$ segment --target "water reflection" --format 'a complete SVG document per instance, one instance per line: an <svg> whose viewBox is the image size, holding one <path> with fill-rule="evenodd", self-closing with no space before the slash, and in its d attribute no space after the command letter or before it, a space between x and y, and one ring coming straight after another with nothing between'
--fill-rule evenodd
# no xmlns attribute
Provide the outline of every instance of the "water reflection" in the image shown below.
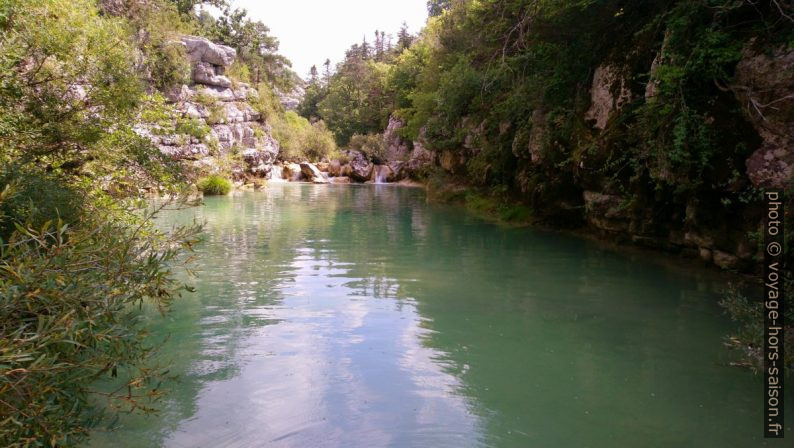
<svg viewBox="0 0 794 448"><path fill-rule="evenodd" d="M207 199L205 207L171 213L168 223L206 220L206 241L199 249L197 293L180 301L166 321L151 317L155 337L170 337L160 353L181 376L161 417L124 419L121 433L96 438L97 447L115 440L117 446L309 446L455 446L720 446L761 446L759 394L753 376L723 366L728 354L720 349L720 339L730 326L715 304L713 279L698 279L642 260L612 253L580 240L523 229L502 229L473 219L453 208L427 205L420 190L380 186L322 186L286 184L269 187L266 192Z"/></svg>

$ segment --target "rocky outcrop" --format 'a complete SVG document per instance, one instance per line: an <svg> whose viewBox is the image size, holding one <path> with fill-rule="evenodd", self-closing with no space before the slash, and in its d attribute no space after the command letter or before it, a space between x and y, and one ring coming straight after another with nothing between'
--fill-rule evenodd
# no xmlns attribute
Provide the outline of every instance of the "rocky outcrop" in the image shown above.
<svg viewBox="0 0 794 448"><path fill-rule="evenodd" d="M408 159L411 150L408 144L400 137L398 133L401 128L404 127L404 122L394 116L391 116L387 127L383 135L384 145L386 149L386 158L390 161L404 161Z"/></svg>
<svg viewBox="0 0 794 448"><path fill-rule="evenodd" d="M303 99L305 95L305 90L301 85L297 85L289 92L283 93L285 92L276 91L280 101L285 110L289 111L297 109Z"/></svg>
<svg viewBox="0 0 794 448"><path fill-rule="evenodd" d="M233 48L213 43L205 38L193 36L182 36L176 45L182 45L192 67L191 83L175 86L164 95L177 113L175 133L170 135L160 135L152 124L143 123L138 128L139 133L148 137L158 146L163 153L177 160L202 161L198 166L211 168L217 166L213 158L233 154L238 154L244 163L242 167L232 167L232 171L243 171L253 175L267 177L279 153L279 144L270 134L270 128L249 102L258 98L258 92L247 84L232 82L225 74L226 68L234 61L236 53Z"/></svg>
<svg viewBox="0 0 794 448"><path fill-rule="evenodd" d="M227 67L232 64L236 56L236 51L232 48L227 46L216 44L205 38L194 36L181 36L180 41L185 48L190 60L196 67L203 63L210 64L215 67Z"/></svg>
<svg viewBox="0 0 794 448"><path fill-rule="evenodd" d="M745 114L753 125L764 142L762 146L753 153L746 163L748 176L755 186L762 187L783 188L791 185L794 178L794 50L783 47L770 54L753 52L750 48L746 49L742 59L737 66L735 80L732 88L740 102L744 105Z"/></svg>
<svg viewBox="0 0 794 448"><path fill-rule="evenodd" d="M591 91L591 106L585 116L586 120L593 120L596 128L601 129L605 129L609 120L615 112L620 110L624 106L631 100L631 91L627 81L621 74L621 69L608 65L601 65L595 69Z"/></svg>

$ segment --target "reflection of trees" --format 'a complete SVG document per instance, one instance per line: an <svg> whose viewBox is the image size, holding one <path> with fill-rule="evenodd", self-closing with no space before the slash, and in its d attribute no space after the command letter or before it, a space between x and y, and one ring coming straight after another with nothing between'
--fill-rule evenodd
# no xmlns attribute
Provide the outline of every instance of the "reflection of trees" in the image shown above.
<svg viewBox="0 0 794 448"><path fill-rule="evenodd" d="M418 247L417 268L403 285L405 295L416 298L418 311L432 331L426 343L448 356L443 359L464 384L462 393L469 397L484 422L488 446L643 446L650 439L662 446L702 445L707 446L731 446L741 439L749 446L758 429L749 422L758 421L754 378L720 364L720 344L727 324L711 293L719 283L697 282L676 271L644 260L604 251L582 240L524 230L498 229L449 211L434 209L427 216L427 241Z"/></svg>
<svg viewBox="0 0 794 448"><path fill-rule="evenodd" d="M602 251L583 241L526 230L500 229L470 218L454 208L426 205L421 190L382 186L275 185L266 191L227 198L208 198L204 208L174 212L169 221L207 220L206 242L199 247L196 285L200 293L182 300L159 332L172 334L163 356L173 359L175 372L191 374L175 388L163 422L168 430L195 411L195 399L206 382L228 378L237 372L241 340L275 320L270 308L283 302L285 289L316 268L334 287L321 299L351 303L347 296L394 300L394 310L416 309L423 328L411 333L431 351L435 365L460 379L459 391L482 423L486 444L496 446L567 446L640 445L651 439L673 447L702 436L704 444L732 445L734 439L755 434L746 422L756 420L757 406L748 375L718 366L715 352L726 329L706 282L698 285L674 272L644 262ZM346 397L325 397L345 404Z"/></svg>

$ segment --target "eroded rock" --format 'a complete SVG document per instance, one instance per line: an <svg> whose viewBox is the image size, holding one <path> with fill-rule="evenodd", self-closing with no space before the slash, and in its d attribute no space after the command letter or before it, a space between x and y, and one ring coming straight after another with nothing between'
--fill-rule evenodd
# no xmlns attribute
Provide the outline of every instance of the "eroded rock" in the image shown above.
<svg viewBox="0 0 794 448"><path fill-rule="evenodd" d="M621 69L607 65L602 65L596 68L591 89L591 106L585 117L588 120L594 120L596 129L605 129L609 120L615 112L621 110L631 99L631 91L627 82L621 74Z"/></svg>
<svg viewBox="0 0 794 448"><path fill-rule="evenodd" d="M794 50L781 47L770 55L763 53L757 54L748 48L737 66L735 80L732 89L744 107L745 113L763 140L762 146L756 150L746 162L747 174L755 187L784 188L794 182Z"/></svg>

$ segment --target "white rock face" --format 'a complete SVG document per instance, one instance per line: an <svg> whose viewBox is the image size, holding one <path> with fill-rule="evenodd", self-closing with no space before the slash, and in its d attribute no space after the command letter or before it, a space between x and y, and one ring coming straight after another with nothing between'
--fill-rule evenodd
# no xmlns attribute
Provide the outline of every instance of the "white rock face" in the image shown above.
<svg viewBox="0 0 794 448"><path fill-rule="evenodd" d="M165 93L166 97L183 119L193 119L199 123L194 127L210 130L202 137L186 135L159 136L149 130L146 124L139 126L139 133L146 136L158 145L163 153L175 159L200 160L231 153L241 154L249 173L268 177L279 152L279 144L270 134L270 128L261 121L261 115L249 104L249 100L258 98L258 91L245 83L234 83L224 74L226 68L234 62L236 53L233 48L216 44L202 37L182 36L179 41L184 46L193 68L191 84L178 86Z"/></svg>
<svg viewBox="0 0 794 448"><path fill-rule="evenodd" d="M386 148L386 156L388 161L403 161L408 158L410 151L408 146L399 135L398 131L404 126L404 122L394 116L390 116L387 128L384 132L383 137Z"/></svg>
<svg viewBox="0 0 794 448"><path fill-rule="evenodd" d="M224 45L216 44L205 38L196 36L183 36L180 38L192 63L206 62L213 65L225 67L231 65L236 57L236 53L235 49Z"/></svg>
<svg viewBox="0 0 794 448"><path fill-rule="evenodd" d="M207 62L197 62L194 67L192 76L195 83L226 88L231 86L231 80L225 76L217 74L217 67Z"/></svg>

